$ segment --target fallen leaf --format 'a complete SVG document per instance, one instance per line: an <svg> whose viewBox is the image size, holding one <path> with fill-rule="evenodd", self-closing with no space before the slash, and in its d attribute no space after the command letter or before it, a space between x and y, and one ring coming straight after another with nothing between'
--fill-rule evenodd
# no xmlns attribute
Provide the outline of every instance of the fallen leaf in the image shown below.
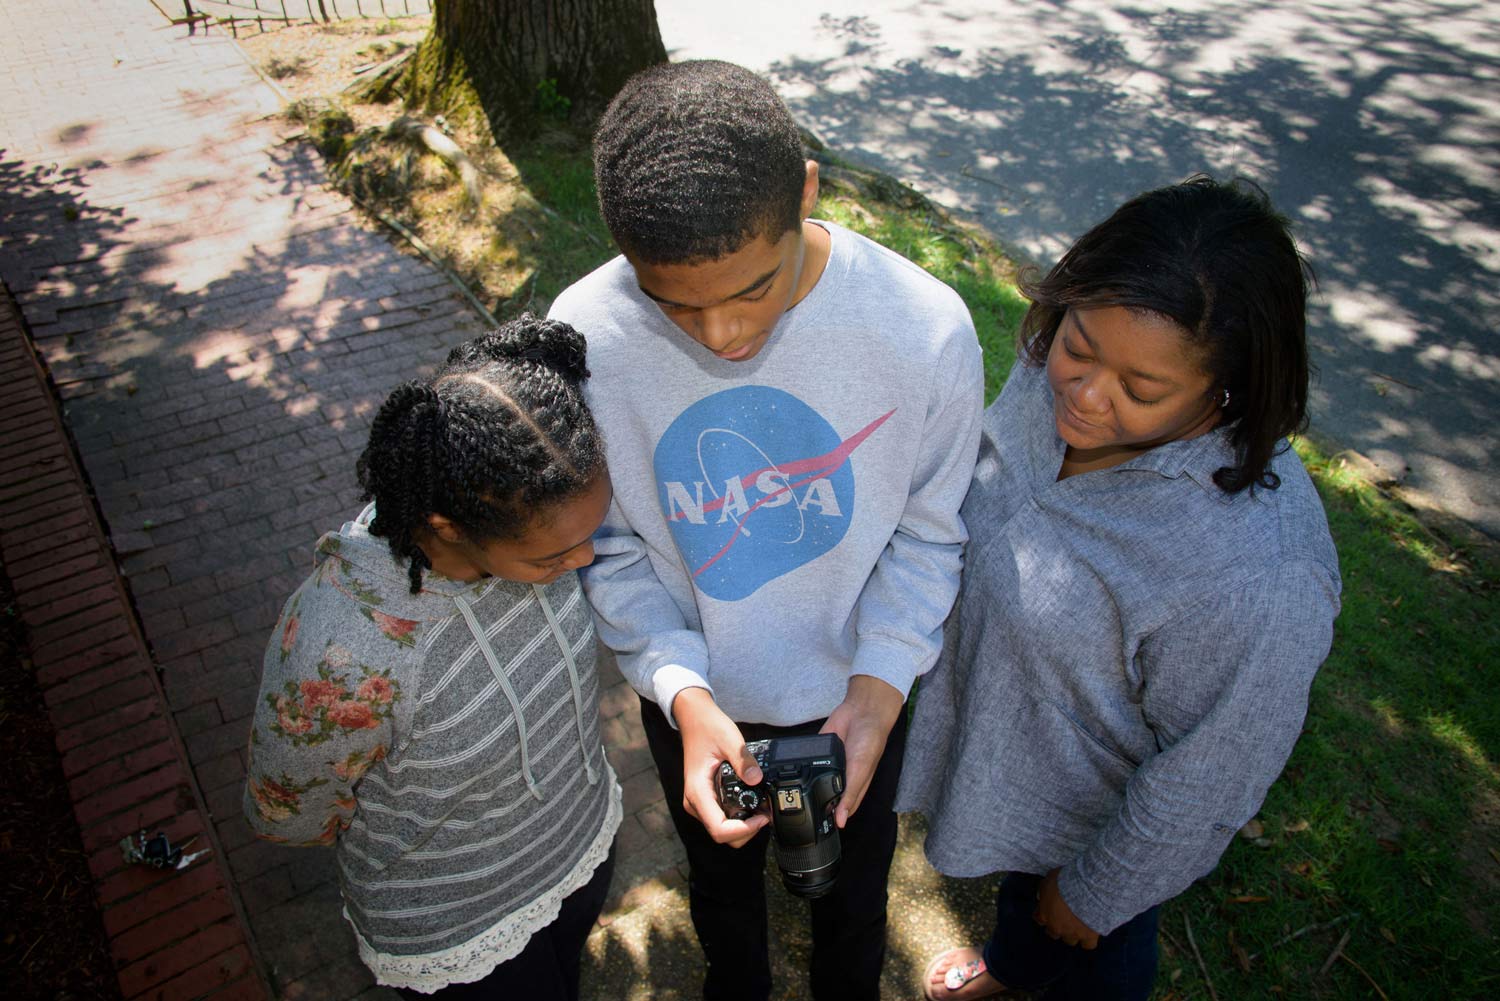
<svg viewBox="0 0 1500 1001"><path fill-rule="evenodd" d="M1291 871L1298 875L1306 877L1310 877L1313 871L1313 862L1305 860L1290 868Z"/></svg>
<svg viewBox="0 0 1500 1001"><path fill-rule="evenodd" d="M1397 940L1395 935L1392 930L1383 926L1379 930L1381 935L1389 942L1393 945L1397 944Z"/></svg>
<svg viewBox="0 0 1500 1001"><path fill-rule="evenodd" d="M1256 819L1251 819L1238 832L1240 837L1249 840L1253 840L1262 836L1264 832L1264 826L1260 820Z"/></svg>
<svg viewBox="0 0 1500 1001"><path fill-rule="evenodd" d="M1249 895L1241 895L1228 898L1228 903L1259 903L1268 901L1269 898L1265 896Z"/></svg>
<svg viewBox="0 0 1500 1001"><path fill-rule="evenodd" d="M1257 837L1252 842L1253 845L1260 848L1264 848L1271 847L1274 843L1273 839L1265 837Z"/></svg>
<svg viewBox="0 0 1500 1001"><path fill-rule="evenodd" d="M1377 837L1376 841L1379 847L1385 851L1391 853L1398 853L1402 850L1399 843L1389 838Z"/></svg>
<svg viewBox="0 0 1500 1001"><path fill-rule="evenodd" d="M1304 819L1284 827L1284 833L1298 833L1310 829L1310 822Z"/></svg>

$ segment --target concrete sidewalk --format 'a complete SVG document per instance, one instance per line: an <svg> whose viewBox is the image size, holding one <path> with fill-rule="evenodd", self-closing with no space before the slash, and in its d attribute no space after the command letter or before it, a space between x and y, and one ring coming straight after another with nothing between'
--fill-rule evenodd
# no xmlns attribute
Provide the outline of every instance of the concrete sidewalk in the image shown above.
<svg viewBox="0 0 1500 1001"><path fill-rule="evenodd" d="M848 158L892 174L985 227L1025 256L1049 265L1080 235L1130 196L1201 172L1252 177L1290 218L1320 280L1309 309L1309 341L1319 375L1312 390L1313 431L1324 440L1362 452L1409 492L1500 539L1500 339L1493 321L1500 296L1500 4L1434 4L1423 0L1239 3L1215 0L1141 4L963 0L773 0L735 5L656 0L661 33L672 59L720 57L768 74L799 120Z"/></svg>

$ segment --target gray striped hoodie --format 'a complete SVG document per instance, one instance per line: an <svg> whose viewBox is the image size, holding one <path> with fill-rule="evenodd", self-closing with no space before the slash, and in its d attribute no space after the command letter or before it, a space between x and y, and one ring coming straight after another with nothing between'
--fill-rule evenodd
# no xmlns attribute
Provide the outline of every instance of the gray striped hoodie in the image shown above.
<svg viewBox="0 0 1500 1001"><path fill-rule="evenodd" d="M600 742L594 628L574 573L544 587L491 579L466 584L428 573L421 594L409 594L406 570L393 560L384 541L368 535L373 506L317 545L316 569L288 600L265 656L261 693L251 737L245 812L254 830L267 839L297 844L335 844L346 913L357 933L361 955L383 984L433 991L447 984L477 980L520 951L532 934L555 919L562 899L585 884L606 856L621 818L620 790Z"/></svg>

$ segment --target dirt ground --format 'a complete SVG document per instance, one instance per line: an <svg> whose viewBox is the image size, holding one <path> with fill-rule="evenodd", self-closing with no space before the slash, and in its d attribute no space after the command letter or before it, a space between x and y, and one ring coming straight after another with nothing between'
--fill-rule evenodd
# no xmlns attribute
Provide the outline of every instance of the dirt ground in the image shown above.
<svg viewBox="0 0 1500 1001"><path fill-rule="evenodd" d="M241 35L241 46L260 71L285 92L291 118L305 122L309 136L322 149L336 184L387 227L404 229L407 244L424 246L481 296L484 307L499 310L531 282L535 269L533 249L540 240L542 210L519 181L519 172L480 123L446 121L442 116L415 115L407 119L399 101L388 104L360 103L349 90L377 75L388 64L413 51L428 29L430 17L412 17L395 20L344 21L326 25L300 25ZM474 190L466 191L454 166L412 138L392 137L386 130L399 119L432 128L456 145L474 166Z"/></svg>
<svg viewBox="0 0 1500 1001"><path fill-rule="evenodd" d="M7 914L6 929L0 933L0 973L7 997L21 1001L105 1001L121 997L66 784L63 777L51 722L35 680L10 581L0 566L0 759L7 763L0 776L0 913Z"/></svg>
<svg viewBox="0 0 1500 1001"><path fill-rule="evenodd" d="M375 19L342 21L327 25L305 24L272 28L262 33L242 30L239 41L246 54L294 101L337 94L352 82L362 78L383 62L416 45L426 33L431 17L412 17L384 21Z"/></svg>

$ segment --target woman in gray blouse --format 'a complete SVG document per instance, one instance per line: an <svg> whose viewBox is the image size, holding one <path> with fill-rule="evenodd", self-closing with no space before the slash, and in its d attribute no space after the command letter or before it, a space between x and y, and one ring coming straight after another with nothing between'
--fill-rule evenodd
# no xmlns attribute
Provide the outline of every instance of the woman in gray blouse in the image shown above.
<svg viewBox="0 0 1500 1001"><path fill-rule="evenodd" d="M982 947L949 950L933 960L924 983L927 998L966 1001L1014 988L1047 991L1046 998L1145 999L1156 975L1156 908L1214 867L1236 830L1254 815L1300 734L1311 680L1329 651L1340 591L1337 560L1320 501L1285 437L1304 425L1308 377L1304 314L1308 274L1286 225L1257 188L1199 178L1138 196L1084 236L1043 279L1025 288L1033 303L1020 330L1021 359L985 419L979 462L962 515L971 535L961 593L948 623L942 662L924 681L915 708L897 807L928 816L927 856L939 871L964 878L1003 871L994 936Z"/></svg>

